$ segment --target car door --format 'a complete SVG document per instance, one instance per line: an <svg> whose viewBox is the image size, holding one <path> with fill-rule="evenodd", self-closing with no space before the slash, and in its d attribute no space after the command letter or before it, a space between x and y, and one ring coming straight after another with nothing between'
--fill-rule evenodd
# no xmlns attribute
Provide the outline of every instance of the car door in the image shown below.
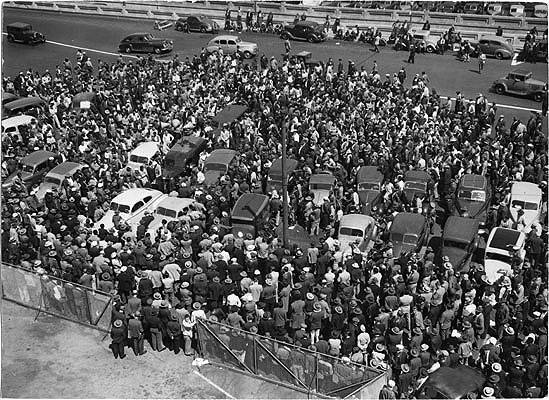
<svg viewBox="0 0 549 400"><path fill-rule="evenodd" d="M187 22L189 30L197 30L199 29L198 25L198 21L196 17L190 16L192 17L188 17Z"/></svg>
<svg viewBox="0 0 549 400"><path fill-rule="evenodd" d="M484 39L481 39L478 44L480 49L484 54L491 55L494 53L492 52L490 52L489 45L489 41Z"/></svg>
<svg viewBox="0 0 549 400"><path fill-rule="evenodd" d="M220 40L219 41L219 48L225 53L229 52L228 51L228 46L227 41L226 39L222 39Z"/></svg>
<svg viewBox="0 0 549 400"><path fill-rule="evenodd" d="M523 93L525 89L524 77L519 75L513 74L511 74L508 86L508 91L515 93Z"/></svg>
<svg viewBox="0 0 549 400"><path fill-rule="evenodd" d="M235 53L237 49L237 45L236 40L232 39L228 39L227 42L227 51L230 53Z"/></svg>

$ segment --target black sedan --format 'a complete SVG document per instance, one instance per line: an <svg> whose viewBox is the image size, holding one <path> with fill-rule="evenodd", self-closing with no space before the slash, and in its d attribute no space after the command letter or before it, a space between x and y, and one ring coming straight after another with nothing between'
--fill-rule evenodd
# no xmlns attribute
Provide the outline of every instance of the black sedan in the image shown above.
<svg viewBox="0 0 549 400"><path fill-rule="evenodd" d="M161 38L155 38L151 33L135 33L130 35L129 35L122 40L119 45L119 52L132 53L132 52L153 53L157 54L169 52L173 50L173 41Z"/></svg>

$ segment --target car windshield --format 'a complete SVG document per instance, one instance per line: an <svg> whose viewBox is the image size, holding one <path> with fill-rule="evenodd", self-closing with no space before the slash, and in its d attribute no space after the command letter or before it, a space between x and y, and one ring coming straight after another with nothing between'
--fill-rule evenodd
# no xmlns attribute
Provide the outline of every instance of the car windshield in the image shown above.
<svg viewBox="0 0 549 400"><path fill-rule="evenodd" d="M508 264L512 264L512 257L498 253L486 252L485 257L486 260L491 260L500 261Z"/></svg>
<svg viewBox="0 0 549 400"><path fill-rule="evenodd" d="M332 186L331 184L321 183L314 183L310 185L310 189L313 190L331 190Z"/></svg>
<svg viewBox="0 0 549 400"><path fill-rule="evenodd" d="M163 207L158 207L156 211L156 214L165 216L173 218L176 218L177 216L177 211Z"/></svg>
<svg viewBox="0 0 549 400"><path fill-rule="evenodd" d="M217 171L224 172L227 170L227 166L225 164L217 163L209 163L205 165L205 171Z"/></svg>
<svg viewBox="0 0 549 400"><path fill-rule="evenodd" d="M153 38L151 34L149 34L144 36L143 35L143 40L146 41L152 40Z"/></svg>
<svg viewBox="0 0 549 400"><path fill-rule="evenodd" d="M534 211L538 209L538 207L537 203L528 202L520 200L513 200L512 203L512 207L515 208L521 207L524 210L532 210Z"/></svg>
<svg viewBox="0 0 549 400"><path fill-rule="evenodd" d="M379 190L379 185L378 183L374 183L364 182L359 184L359 190Z"/></svg>
<svg viewBox="0 0 549 400"><path fill-rule="evenodd" d="M417 189L424 190L426 189L426 185L425 183L413 182L405 182L405 188L410 189Z"/></svg>
<svg viewBox="0 0 549 400"><path fill-rule="evenodd" d="M341 235L349 236L358 237L362 238L364 234L360 229L351 228L347 227L341 227L339 233Z"/></svg>
<svg viewBox="0 0 549 400"><path fill-rule="evenodd" d="M416 245L418 241L418 236L415 234L405 234L403 238L403 243L408 244Z"/></svg>
<svg viewBox="0 0 549 400"><path fill-rule="evenodd" d="M474 201L483 202L486 200L486 194L484 191L478 190L470 190L466 189L460 191L458 197L461 199Z"/></svg>
<svg viewBox="0 0 549 400"><path fill-rule="evenodd" d="M147 164L148 162L148 158L143 156L133 155L133 153L130 157L130 161L133 162L143 164Z"/></svg>
<svg viewBox="0 0 549 400"><path fill-rule="evenodd" d="M34 172L34 167L30 165L26 165L24 163L22 166L22 170L23 172L32 173Z"/></svg>
<svg viewBox="0 0 549 400"><path fill-rule="evenodd" d="M53 183L51 184L58 185L58 187L61 183L61 180L58 178L50 176L46 176L44 180L44 182L49 183Z"/></svg>
<svg viewBox="0 0 549 400"><path fill-rule="evenodd" d="M467 248L468 244L468 243L453 241L455 240L446 240L445 238L443 246L446 247L460 249L464 250Z"/></svg>
<svg viewBox="0 0 549 400"><path fill-rule="evenodd" d="M114 211L118 211L121 213L129 213L130 211L130 207L127 205L117 203L113 201L112 200L110 207L110 209Z"/></svg>

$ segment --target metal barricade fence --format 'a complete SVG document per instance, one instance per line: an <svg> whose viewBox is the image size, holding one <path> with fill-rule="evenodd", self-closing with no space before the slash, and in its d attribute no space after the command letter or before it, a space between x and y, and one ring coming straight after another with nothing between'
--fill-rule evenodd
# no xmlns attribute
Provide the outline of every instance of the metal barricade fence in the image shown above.
<svg viewBox="0 0 549 400"><path fill-rule="evenodd" d="M106 332L110 331L113 297L112 295L52 276L35 272L18 266L2 263L1 268L2 298L32 309L59 317Z"/></svg>
<svg viewBox="0 0 549 400"><path fill-rule="evenodd" d="M199 320L197 324L197 340L199 354L211 362L240 370L253 375L291 387L303 392L314 392L325 396L343 398L360 392L361 388L375 381L380 382L379 378L386 373L382 371L327 355L312 351L270 338L235 328L211 320Z"/></svg>

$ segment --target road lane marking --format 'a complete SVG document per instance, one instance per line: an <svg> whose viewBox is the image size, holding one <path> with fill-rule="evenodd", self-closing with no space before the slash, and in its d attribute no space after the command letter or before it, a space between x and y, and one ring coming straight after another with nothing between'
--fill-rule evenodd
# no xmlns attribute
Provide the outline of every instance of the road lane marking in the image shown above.
<svg viewBox="0 0 549 400"><path fill-rule="evenodd" d="M212 381L208 378L196 370L193 371L193 372L205 381L211 385L219 391L228 398L233 399L237 399Z"/></svg>
<svg viewBox="0 0 549 400"><path fill-rule="evenodd" d="M138 58L137 56L129 55L118 53L110 52L94 49L63 43L54 41L46 40L45 44L51 44L59 46L71 48L78 49L85 51L114 56L120 56L132 58L136 59ZM7 35L7 33L3 32L2 33L3 35Z"/></svg>
<svg viewBox="0 0 549 400"><path fill-rule="evenodd" d="M497 107L520 110L527 111L531 111L540 112L543 110L530 108L510 105L500 104L496 102ZM450 99L455 102L456 98L450 98L446 96L440 96L441 99ZM471 102L468 100L464 100L465 104Z"/></svg>

